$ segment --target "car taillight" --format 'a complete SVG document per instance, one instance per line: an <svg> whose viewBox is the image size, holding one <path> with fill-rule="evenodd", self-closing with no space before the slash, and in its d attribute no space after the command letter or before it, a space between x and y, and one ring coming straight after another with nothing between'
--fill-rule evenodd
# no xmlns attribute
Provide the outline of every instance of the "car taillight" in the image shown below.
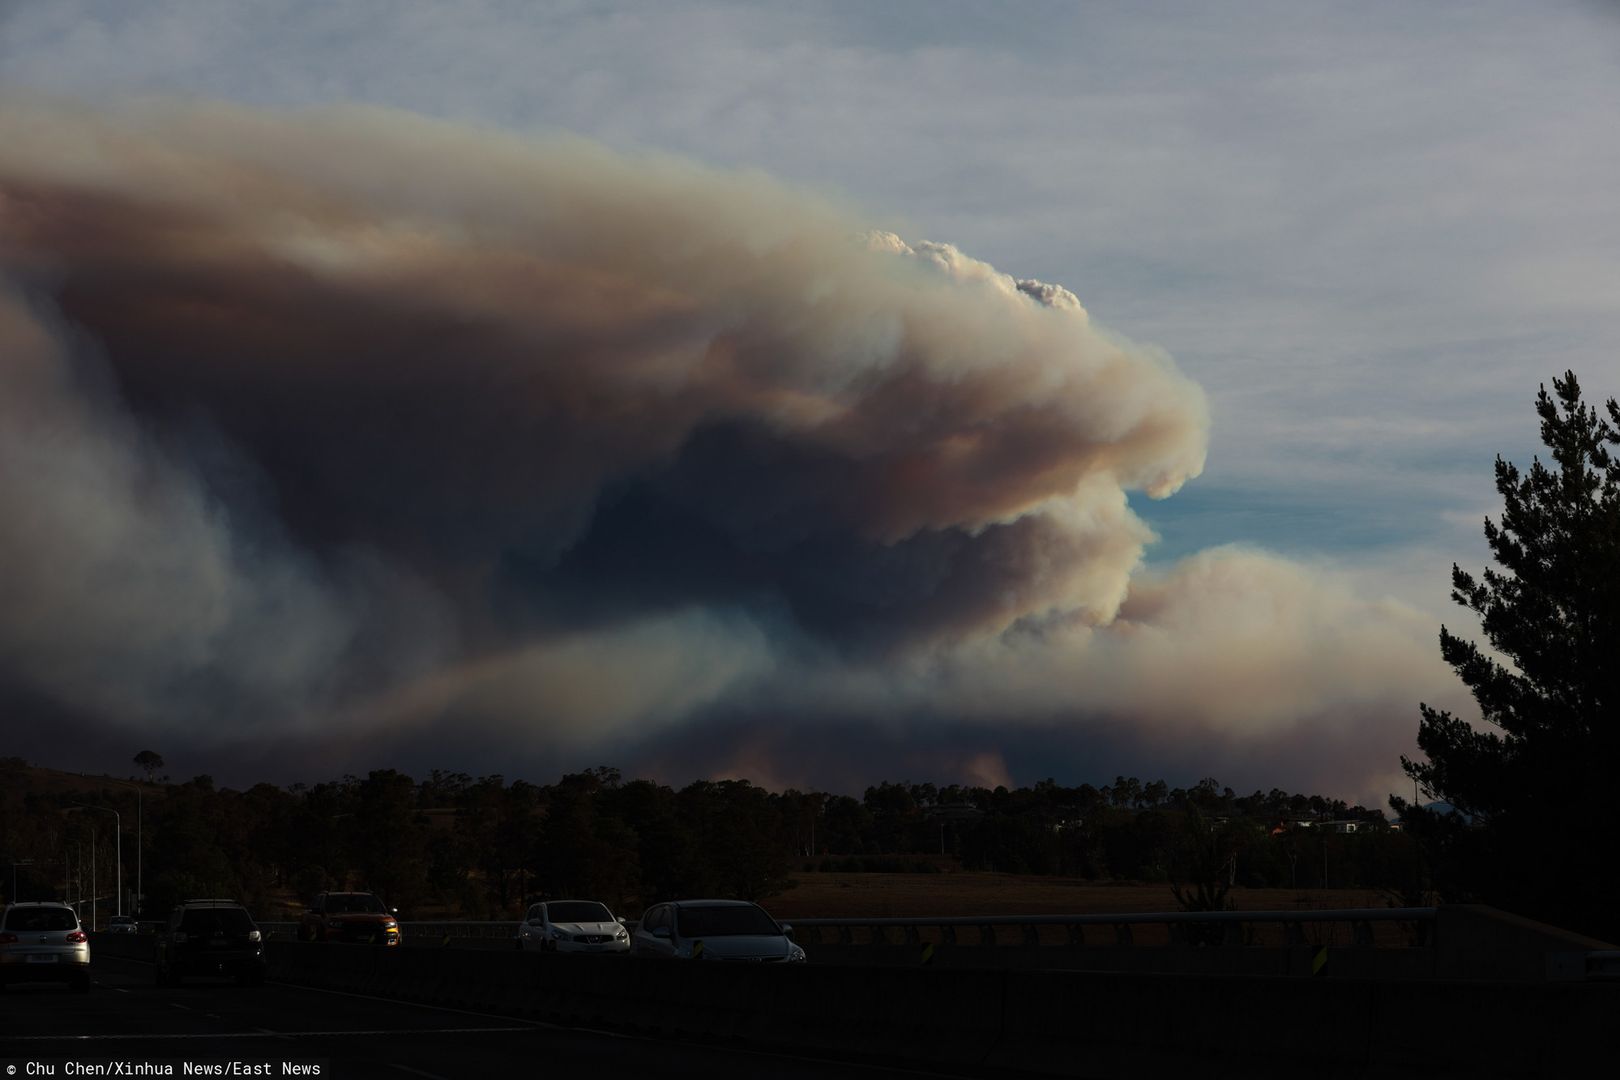
<svg viewBox="0 0 1620 1080"><path fill-rule="evenodd" d="M14 944L18 942L17 934L6 932L0 934L0 944Z"/></svg>
<svg viewBox="0 0 1620 1080"><path fill-rule="evenodd" d="M71 943L85 943L88 939L86 933L81 930L77 930L67 934L66 940Z"/></svg>

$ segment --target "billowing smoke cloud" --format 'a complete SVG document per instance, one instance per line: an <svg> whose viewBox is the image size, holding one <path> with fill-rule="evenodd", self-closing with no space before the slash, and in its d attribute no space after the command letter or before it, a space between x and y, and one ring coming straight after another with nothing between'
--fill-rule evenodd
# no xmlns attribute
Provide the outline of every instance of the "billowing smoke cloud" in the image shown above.
<svg viewBox="0 0 1620 1080"><path fill-rule="evenodd" d="M109 115L28 103L0 111L0 681L30 695L136 730L209 731L216 741L355 737L384 725L427 746L453 727L513 748L631 754L740 724L814 729L817 716L922 717L941 738L994 717L1091 729L1109 717L1138 731L1270 729L1367 695L1368 681L1405 695L1431 671L1405 659L1415 622L1254 555L1212 554L1162 581L1132 583L1151 533L1127 506L1127 491L1166 497L1203 468L1207 423L1203 394L1161 354L1096 331L1076 296L1058 286L1010 277L950 247L867 230L847 212L764 180L651 157L623 158L574 140L522 141L369 110L279 114L222 108L155 106ZM1002 768L993 746L964 754L986 776Z"/></svg>

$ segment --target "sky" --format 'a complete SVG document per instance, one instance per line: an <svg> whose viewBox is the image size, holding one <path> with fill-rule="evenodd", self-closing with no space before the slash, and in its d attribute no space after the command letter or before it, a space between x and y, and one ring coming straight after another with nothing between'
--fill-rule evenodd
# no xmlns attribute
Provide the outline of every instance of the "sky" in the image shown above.
<svg viewBox="0 0 1620 1080"><path fill-rule="evenodd" d="M1524 463L1537 451L1536 386L1573 368L1593 401L1620 394L1619 9L1609 3L412 3L0 2L0 696L13 752L54 767L121 770L138 749L158 749L176 774L304 782L383 766L548 780L599 763L677 783L702 776L855 792L876 781L1105 783L1117 774L1308 791L1381 806L1415 745L1419 701L1473 714L1438 652L1438 627L1476 628L1448 599L1449 565L1482 566L1495 455Z"/></svg>

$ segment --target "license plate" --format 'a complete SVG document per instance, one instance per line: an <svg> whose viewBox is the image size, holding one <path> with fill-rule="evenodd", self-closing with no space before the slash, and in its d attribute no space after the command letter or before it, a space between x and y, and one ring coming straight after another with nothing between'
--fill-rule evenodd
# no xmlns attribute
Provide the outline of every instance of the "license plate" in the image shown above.
<svg viewBox="0 0 1620 1080"><path fill-rule="evenodd" d="M59 958L53 954L37 954L35 955L30 955L26 958L28 963L55 963Z"/></svg>

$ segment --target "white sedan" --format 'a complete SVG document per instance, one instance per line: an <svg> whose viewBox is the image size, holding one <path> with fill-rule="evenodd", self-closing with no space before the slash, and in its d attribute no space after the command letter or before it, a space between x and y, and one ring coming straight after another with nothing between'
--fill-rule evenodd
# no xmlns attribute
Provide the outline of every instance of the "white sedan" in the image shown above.
<svg viewBox="0 0 1620 1080"><path fill-rule="evenodd" d="M805 951L792 940L792 927L777 922L755 903L728 900L687 900L654 905L645 912L632 941L634 955L655 958L723 961L804 963Z"/></svg>
<svg viewBox="0 0 1620 1080"><path fill-rule="evenodd" d="M559 900L532 904L518 930L516 947L521 951L553 951L563 953L628 953L631 939L627 930L605 905L592 901Z"/></svg>

